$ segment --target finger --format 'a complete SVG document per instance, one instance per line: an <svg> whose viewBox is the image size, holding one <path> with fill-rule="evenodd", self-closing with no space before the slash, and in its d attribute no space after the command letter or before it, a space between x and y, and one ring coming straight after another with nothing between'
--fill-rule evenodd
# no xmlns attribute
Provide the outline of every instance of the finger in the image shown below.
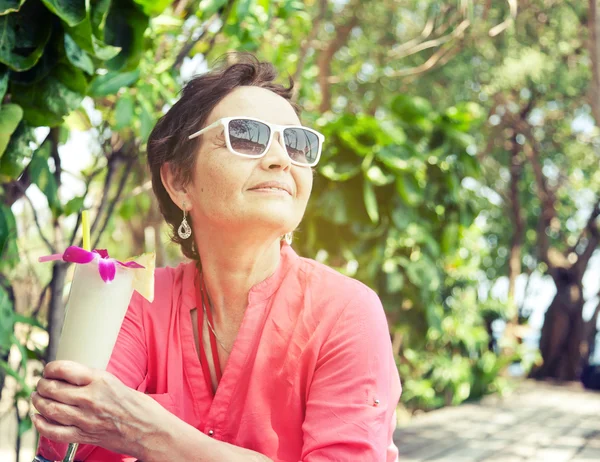
<svg viewBox="0 0 600 462"><path fill-rule="evenodd" d="M31 417L36 429L40 435L59 443L69 443L94 444L94 441L87 435L83 433L80 429L75 426L67 426L54 423L50 421L42 415L38 414L32 414Z"/></svg>
<svg viewBox="0 0 600 462"><path fill-rule="evenodd" d="M47 379L54 379L66 381L74 385L83 386L89 384L94 378L95 374L95 370L81 364L75 362L62 360L60 361L52 361L45 366L43 373L43 377Z"/></svg>
<svg viewBox="0 0 600 462"><path fill-rule="evenodd" d="M54 423L65 425L71 425L80 426L84 421L81 411L77 407L65 404L49 399L43 397L37 393L32 393L32 403L42 416Z"/></svg>
<svg viewBox="0 0 600 462"><path fill-rule="evenodd" d="M83 398L85 391L82 387L60 380L48 379L43 378L38 381L37 388L37 393L43 397L66 404L78 406L85 402Z"/></svg>

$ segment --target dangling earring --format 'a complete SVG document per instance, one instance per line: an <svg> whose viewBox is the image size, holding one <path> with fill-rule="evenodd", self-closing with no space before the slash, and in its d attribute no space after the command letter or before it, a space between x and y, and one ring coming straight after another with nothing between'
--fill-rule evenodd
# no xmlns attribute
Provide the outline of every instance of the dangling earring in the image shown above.
<svg viewBox="0 0 600 462"><path fill-rule="evenodd" d="M293 244L292 243L293 237L293 232L288 232L290 233L286 233L283 237L283 240L289 245Z"/></svg>
<svg viewBox="0 0 600 462"><path fill-rule="evenodd" d="M185 203L184 201L182 205L183 211L183 219L178 229L178 234L181 239L187 239L191 236L192 232L192 230L190 226L187 221L186 216L187 216L185 208Z"/></svg>

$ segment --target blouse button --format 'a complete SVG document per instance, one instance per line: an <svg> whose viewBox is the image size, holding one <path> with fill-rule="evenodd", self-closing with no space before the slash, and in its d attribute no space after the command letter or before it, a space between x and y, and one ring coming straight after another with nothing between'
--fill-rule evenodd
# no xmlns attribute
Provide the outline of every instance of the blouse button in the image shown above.
<svg viewBox="0 0 600 462"><path fill-rule="evenodd" d="M212 429L208 431L208 436L212 436L211 437L214 435L214 431Z"/></svg>

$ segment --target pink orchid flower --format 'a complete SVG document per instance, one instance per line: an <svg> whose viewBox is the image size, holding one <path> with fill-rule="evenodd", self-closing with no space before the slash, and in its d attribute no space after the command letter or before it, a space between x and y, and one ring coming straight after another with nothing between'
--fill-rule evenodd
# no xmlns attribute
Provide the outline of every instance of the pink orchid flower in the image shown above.
<svg viewBox="0 0 600 462"><path fill-rule="evenodd" d="M52 261L61 259L66 262L81 264L91 263L94 259L98 259L98 268L100 276L105 283L109 283L114 280L116 273L116 264L129 268L143 268L145 267L133 261L127 262L122 262L110 257L106 249L97 249L89 251L76 246L69 246L63 254L56 254L38 258L40 262Z"/></svg>

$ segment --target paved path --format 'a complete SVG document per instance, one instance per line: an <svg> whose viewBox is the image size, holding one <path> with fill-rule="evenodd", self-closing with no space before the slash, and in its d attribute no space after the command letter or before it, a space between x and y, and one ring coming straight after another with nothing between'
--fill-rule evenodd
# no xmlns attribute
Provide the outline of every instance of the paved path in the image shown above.
<svg viewBox="0 0 600 462"><path fill-rule="evenodd" d="M600 462L600 393L587 391L577 384L563 386L527 381L506 398L488 397L479 404L469 404L439 410L416 417L405 427L397 430L395 438L400 450L400 462L415 462L436 461L461 462Z"/></svg>

